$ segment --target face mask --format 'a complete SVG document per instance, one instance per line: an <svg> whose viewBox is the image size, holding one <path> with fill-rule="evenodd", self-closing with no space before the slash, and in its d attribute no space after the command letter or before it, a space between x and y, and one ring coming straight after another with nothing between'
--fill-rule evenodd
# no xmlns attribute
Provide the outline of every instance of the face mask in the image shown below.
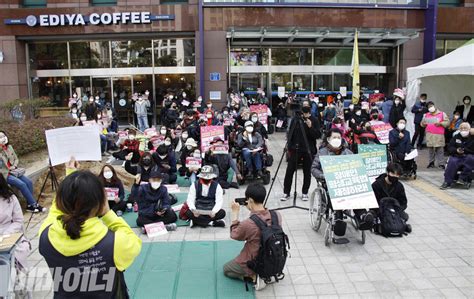
<svg viewBox="0 0 474 299"><path fill-rule="evenodd" d="M160 130L160 134L162 135L166 135L167 131L168 130Z"/></svg>
<svg viewBox="0 0 474 299"><path fill-rule="evenodd" d="M228 115L230 113L228 111L224 111L223 113L224 115Z"/></svg>
<svg viewBox="0 0 474 299"><path fill-rule="evenodd" d="M454 115L454 119L457 119L455 120L459 119L459 115Z"/></svg>
<svg viewBox="0 0 474 299"><path fill-rule="evenodd" d="M437 109L433 106L432 106L428 108L428 110L430 113L434 113L436 110Z"/></svg>
<svg viewBox="0 0 474 299"><path fill-rule="evenodd" d="M354 113L358 116L362 115L361 114L361 111L357 111Z"/></svg>
<svg viewBox="0 0 474 299"><path fill-rule="evenodd" d="M465 105L469 105L470 103L470 101L469 100L465 100L464 103Z"/></svg>
<svg viewBox="0 0 474 299"><path fill-rule="evenodd" d="M166 155L159 155L160 159L163 160L168 156Z"/></svg>
<svg viewBox="0 0 474 299"><path fill-rule="evenodd" d="M338 99L340 100L342 98L341 95L338 95L337 98Z"/></svg>
<svg viewBox="0 0 474 299"><path fill-rule="evenodd" d="M86 121L87 119L87 117L80 117L81 122L82 121Z"/></svg>
<svg viewBox="0 0 474 299"><path fill-rule="evenodd" d="M202 102L202 97L198 97L198 102Z"/></svg>
<svg viewBox="0 0 474 299"><path fill-rule="evenodd" d="M341 124L335 124L336 127L339 128L341 127Z"/></svg>
<svg viewBox="0 0 474 299"><path fill-rule="evenodd" d="M77 98L77 94L74 94L73 97L76 98Z"/></svg>
<svg viewBox="0 0 474 299"><path fill-rule="evenodd" d="M97 96L96 95L95 100L99 100L99 96Z"/></svg>
<svg viewBox="0 0 474 299"><path fill-rule="evenodd" d="M145 159L143 159L143 165L146 166L150 166L152 163L151 159L147 158Z"/></svg>
<svg viewBox="0 0 474 299"><path fill-rule="evenodd" d="M90 102L92 103L94 100L93 98L90 98L89 101Z"/></svg>
<svg viewBox="0 0 474 299"><path fill-rule="evenodd" d="M329 108L334 108L334 106L335 105L331 104L330 103Z"/></svg>
<svg viewBox="0 0 474 299"><path fill-rule="evenodd" d="M246 126L246 130L248 133L252 133L254 130L254 128L250 126L248 126L247 128Z"/></svg>
<svg viewBox="0 0 474 299"><path fill-rule="evenodd" d="M171 142L170 141L166 141L164 142L165 146L170 146L171 144Z"/></svg>
<svg viewBox="0 0 474 299"><path fill-rule="evenodd" d="M466 137L468 136L470 132L468 131L460 131L460 135L465 138Z"/></svg>
<svg viewBox="0 0 474 299"><path fill-rule="evenodd" d="M205 116L209 119L212 118L212 114L208 114Z"/></svg>
<svg viewBox="0 0 474 299"><path fill-rule="evenodd" d="M8 144L8 139L6 136L2 138L0 138L0 144L4 145Z"/></svg>
<svg viewBox="0 0 474 299"><path fill-rule="evenodd" d="M202 155L198 152L194 152L196 153L193 153L193 157L196 158L200 158L201 156Z"/></svg>
<svg viewBox="0 0 474 299"><path fill-rule="evenodd" d="M72 113L76 114L74 113L77 113L77 109L73 109L72 112Z"/></svg>
<svg viewBox="0 0 474 299"><path fill-rule="evenodd" d="M398 180L398 178L393 176L388 175L388 178L389 182L393 184L397 182Z"/></svg>
<svg viewBox="0 0 474 299"><path fill-rule="evenodd" d="M258 121L258 117L252 117L251 120L254 124L255 123Z"/></svg>
<svg viewBox="0 0 474 299"><path fill-rule="evenodd" d="M396 101L395 99L395 103L397 106L400 102L401 101L397 99Z"/></svg>
<svg viewBox="0 0 474 299"><path fill-rule="evenodd" d="M185 141L188 137L188 134L186 133L187 134L183 133L182 136L182 137Z"/></svg>
<svg viewBox="0 0 474 299"><path fill-rule="evenodd" d="M135 139L135 135L129 135L129 140L134 140Z"/></svg>
<svg viewBox="0 0 474 299"><path fill-rule="evenodd" d="M403 123L399 123L397 126L397 127L400 131L405 129L405 126L407 126Z"/></svg>
<svg viewBox="0 0 474 299"><path fill-rule="evenodd" d="M147 91L146 90L145 95L149 95L149 91Z"/></svg>
<svg viewBox="0 0 474 299"><path fill-rule="evenodd" d="M244 97L244 93L241 93L240 96L243 97Z"/></svg>
<svg viewBox="0 0 474 299"><path fill-rule="evenodd" d="M152 189L156 190L161 186L161 182L150 182L150 185Z"/></svg>
<svg viewBox="0 0 474 299"><path fill-rule="evenodd" d="M341 146L342 140L338 138L334 138L336 139L331 139L329 142L329 143L331 146L331 147L335 148L339 148Z"/></svg>
<svg viewBox="0 0 474 299"><path fill-rule="evenodd" d="M207 107L210 108L212 107L212 104L207 104Z"/></svg>
<svg viewBox="0 0 474 299"><path fill-rule="evenodd" d="M353 105L349 105L349 109L352 110L354 109L354 106Z"/></svg>
<svg viewBox="0 0 474 299"><path fill-rule="evenodd" d="M420 100L421 103L425 103L427 101L424 99L420 99Z"/></svg>
<svg viewBox="0 0 474 299"><path fill-rule="evenodd" d="M184 93L182 95L184 99L186 97L186 93Z"/></svg>
<svg viewBox="0 0 474 299"><path fill-rule="evenodd" d="M104 171L103 174L104 178L107 179L111 179L113 176L113 172L109 171Z"/></svg>
<svg viewBox="0 0 474 299"><path fill-rule="evenodd" d="M97 119L101 119L102 117L102 115L98 115L97 118Z"/></svg>

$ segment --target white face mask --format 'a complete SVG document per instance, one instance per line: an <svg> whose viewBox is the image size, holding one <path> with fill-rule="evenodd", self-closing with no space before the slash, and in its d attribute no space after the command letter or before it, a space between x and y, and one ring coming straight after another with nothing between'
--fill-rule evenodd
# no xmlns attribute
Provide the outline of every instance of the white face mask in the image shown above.
<svg viewBox="0 0 474 299"><path fill-rule="evenodd" d="M194 152L193 155L194 158L200 158L201 156L200 152Z"/></svg>
<svg viewBox="0 0 474 299"><path fill-rule="evenodd" d="M187 133L183 133L182 136L182 137L185 141L188 137L188 134Z"/></svg>
<svg viewBox="0 0 474 299"><path fill-rule="evenodd" d="M460 130L460 135L465 138L466 137L468 136L470 132L468 131L463 131L465 130L461 131Z"/></svg>
<svg viewBox="0 0 474 299"><path fill-rule="evenodd" d="M337 95L337 99L341 99L342 98L341 95Z"/></svg>
<svg viewBox="0 0 474 299"><path fill-rule="evenodd" d="M207 118L210 119L208 118L212 118L212 114L207 114Z"/></svg>
<svg viewBox="0 0 474 299"><path fill-rule="evenodd" d="M397 106L400 102L400 99L399 101L398 99L394 101Z"/></svg>
<svg viewBox="0 0 474 299"><path fill-rule="evenodd" d="M251 120L254 124L255 123L258 121L258 117L252 117Z"/></svg>
<svg viewBox="0 0 474 299"><path fill-rule="evenodd" d="M241 93L240 96L243 97L244 97L244 93Z"/></svg>
<svg viewBox="0 0 474 299"><path fill-rule="evenodd" d="M228 111L224 111L223 113L224 115L228 115L230 113Z"/></svg>
<svg viewBox="0 0 474 299"><path fill-rule="evenodd" d="M341 146L342 140L338 138L333 138L335 139L331 139L329 142L330 145L334 148L339 148Z"/></svg>
<svg viewBox="0 0 474 299"><path fill-rule="evenodd" d="M170 146L171 144L171 142L170 141L166 141L164 142L165 146Z"/></svg>
<svg viewBox="0 0 474 299"><path fill-rule="evenodd" d="M457 119L455 120L459 119L459 115L454 115L454 119Z"/></svg>
<svg viewBox="0 0 474 299"><path fill-rule="evenodd" d="M73 94L73 97L76 98L77 98L77 94Z"/></svg>
<svg viewBox="0 0 474 299"><path fill-rule="evenodd" d="M362 115L361 114L361 111L357 111L354 113L358 116Z"/></svg>
<svg viewBox="0 0 474 299"><path fill-rule="evenodd" d="M212 104L207 104L207 107L210 108L212 107Z"/></svg>
<svg viewBox="0 0 474 299"><path fill-rule="evenodd" d="M87 117L80 117L81 122L82 121L86 121L87 119Z"/></svg>
<svg viewBox="0 0 474 299"><path fill-rule="evenodd" d="M159 155L160 159L163 160L168 156L166 155Z"/></svg>
<svg viewBox="0 0 474 299"><path fill-rule="evenodd" d="M161 135L166 135L167 131L168 130L160 130Z"/></svg>
<svg viewBox="0 0 474 299"><path fill-rule="evenodd" d="M466 106L470 105L470 101L469 100L465 100L464 103Z"/></svg>
<svg viewBox="0 0 474 299"><path fill-rule="evenodd" d="M246 130L248 133L252 133L254 130L254 128L252 126L248 126L247 128L246 126Z"/></svg>
<svg viewBox="0 0 474 299"><path fill-rule="evenodd" d="M8 139L5 135L4 137L0 138L0 144L4 145L8 144Z"/></svg>
<svg viewBox="0 0 474 299"><path fill-rule="evenodd" d="M72 113L75 113L73 114L77 113L77 109L72 109Z"/></svg>
<svg viewBox="0 0 474 299"><path fill-rule="evenodd" d="M202 102L202 97L198 97L198 102Z"/></svg>
<svg viewBox="0 0 474 299"><path fill-rule="evenodd" d="M149 95L149 91L145 91L145 95Z"/></svg>
<svg viewBox="0 0 474 299"><path fill-rule="evenodd" d="M405 129L405 126L407 126L403 123L399 123L397 126L397 127L400 131Z"/></svg>
<svg viewBox="0 0 474 299"><path fill-rule="evenodd" d="M186 96L186 93L182 93L183 98L187 97Z"/></svg>
<svg viewBox="0 0 474 299"><path fill-rule="evenodd" d="M95 100L99 100L99 96L97 96L96 95Z"/></svg>
<svg viewBox="0 0 474 299"><path fill-rule="evenodd" d="M107 179L111 179L113 176L113 172L111 171L104 171L103 174L104 178Z"/></svg>
<svg viewBox="0 0 474 299"><path fill-rule="evenodd" d="M95 99L91 97L90 99L89 97L89 102L93 102L94 100Z"/></svg>
<svg viewBox="0 0 474 299"><path fill-rule="evenodd" d="M349 105L349 109L352 110L354 109L354 105Z"/></svg>
<svg viewBox="0 0 474 299"><path fill-rule="evenodd" d="M135 135L129 135L129 140L134 140L135 139Z"/></svg>
<svg viewBox="0 0 474 299"><path fill-rule="evenodd" d="M433 106L430 106L428 109L428 110L430 113L434 113L436 110L437 109Z"/></svg>
<svg viewBox="0 0 474 299"><path fill-rule="evenodd" d="M149 183L152 189L156 190L161 186L161 182L151 182Z"/></svg>
<svg viewBox="0 0 474 299"><path fill-rule="evenodd" d="M97 118L97 119L101 119L102 117L102 115L98 115Z"/></svg>

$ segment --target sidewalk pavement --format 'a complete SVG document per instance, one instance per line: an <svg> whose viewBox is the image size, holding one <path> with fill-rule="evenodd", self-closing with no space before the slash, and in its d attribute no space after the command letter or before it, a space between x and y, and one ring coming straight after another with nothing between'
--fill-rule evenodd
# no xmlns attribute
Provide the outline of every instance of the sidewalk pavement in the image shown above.
<svg viewBox="0 0 474 299"><path fill-rule="evenodd" d="M290 209L282 211L285 232L289 235L291 245L290 256L287 262L285 279L275 284L267 286L263 291L257 292L257 298L457 298L473 298L474 294L473 256L474 250L474 236L472 232L472 223L474 216L472 190L453 189L445 191L439 190L443 174L442 170L430 171L425 170L426 165L419 162L418 180L404 181L408 200L409 223L413 226L413 232L404 238L385 238L368 232L365 245L359 244L360 234L349 225L347 235L351 243L344 245L336 245L324 246L323 233L313 231L310 226L308 212L300 209ZM150 239L144 235L140 235L144 242L154 242L208 240L229 240L229 228L197 228L181 227L177 230L166 235ZM40 222L46 215L34 215L34 222L26 232L26 236L31 239L33 248L29 259L33 268L46 267L45 261L38 253L38 239L37 234ZM267 207L274 208L288 205L292 202L281 202L279 198L282 192L286 165L284 160L276 178ZM276 161L270 170L274 176L285 144L284 133L271 134L269 148ZM224 206L227 212L226 222L229 224L230 203L234 198L242 196L245 189L244 185L240 190L229 189L224 196ZM34 298L52 298L52 291L34 292ZM298 195L300 196L303 177L301 168L298 173ZM303 202L298 198L296 204L307 207L307 202ZM247 211L241 211L241 220L249 215ZM50 274L45 274L46 279L50 279ZM420 160L424 160L422 150ZM314 188L314 181L310 192ZM135 233L140 234L137 228Z"/></svg>

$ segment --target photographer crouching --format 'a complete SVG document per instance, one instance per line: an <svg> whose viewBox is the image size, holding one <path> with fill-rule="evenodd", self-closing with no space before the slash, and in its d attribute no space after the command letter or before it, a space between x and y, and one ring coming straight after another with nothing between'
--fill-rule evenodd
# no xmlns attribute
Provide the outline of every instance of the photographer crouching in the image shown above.
<svg viewBox="0 0 474 299"><path fill-rule="evenodd" d="M294 117L292 118L287 138L287 156L288 154L287 167L284 182L284 193L280 200L285 201L290 199L290 194L294 172L297 170L297 163L302 160L303 172L304 178L303 182L301 199L304 201L308 201L308 193L311 182L311 167L313 156L317 153L316 144L316 140L321 137L320 123L317 118L313 117L311 114L311 109L308 103L304 102L300 112L296 111Z"/></svg>

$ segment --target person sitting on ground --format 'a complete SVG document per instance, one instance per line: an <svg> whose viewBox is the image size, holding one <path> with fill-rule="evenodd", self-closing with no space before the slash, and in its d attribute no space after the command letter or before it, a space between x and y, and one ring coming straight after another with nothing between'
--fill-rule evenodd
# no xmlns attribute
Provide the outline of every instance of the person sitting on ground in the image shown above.
<svg viewBox="0 0 474 299"><path fill-rule="evenodd" d="M405 191L403 184L399 180L399 178L402 174L403 170L400 164L396 163L389 163L386 169L386 173L379 175L376 179L372 184L372 188L375 196L379 204L382 199L387 197L391 197L397 200L399 204L403 211L400 216L406 221L407 221L409 217L405 211L407 208L407 199ZM378 215L378 210L372 208L371 211Z"/></svg>
<svg viewBox="0 0 474 299"><path fill-rule="evenodd" d="M261 151L262 151L264 145L262 136L258 133L254 131L254 124L250 121L245 122L245 131L239 134L237 138L237 144L242 150L242 155L249 173L256 177L262 177L263 175L262 171L263 167L262 155Z"/></svg>
<svg viewBox="0 0 474 299"><path fill-rule="evenodd" d="M212 166L206 165L201 168L201 172L198 176L199 180L191 185L186 202L189 208L186 212L187 219L190 219L190 227L196 226L206 227L210 225L217 227L225 227L225 223L224 219L226 214L222 208L223 200L223 190L216 180L214 180L217 176Z"/></svg>
<svg viewBox="0 0 474 299"><path fill-rule="evenodd" d="M247 262L252 261L257 257L260 248L261 236L261 231L255 222L249 218L239 222L240 203L233 201L231 205L231 228L230 237L235 240L242 241L246 241L244 246L239 255L234 259L226 263L223 268L224 275L231 278L243 280L250 280L254 282L256 291L262 290L266 285L264 281L249 268ZM251 215L255 215L263 220L269 225L271 224L271 214L269 210L265 208L264 203L266 196L266 189L262 184L254 183L248 186L245 192L246 203L245 206L250 211ZM282 226L282 218L280 213L276 211L279 225Z"/></svg>
<svg viewBox="0 0 474 299"><path fill-rule="evenodd" d="M185 170L184 171L183 176L187 179L189 179L191 183L195 183L195 182L200 171L200 169L202 165L202 160L201 161L201 165L197 166L189 167L187 167L185 163L184 166L180 168ZM201 152L198 148L195 148L194 151L189 153L190 157L198 159L202 159Z"/></svg>
<svg viewBox="0 0 474 299"><path fill-rule="evenodd" d="M113 153L113 157L119 160L125 160L126 156L132 153L132 157L131 162L134 164L138 163L140 156L139 149L140 143L136 138L136 131L134 130L129 130L128 133L128 139L127 139L121 144L120 145L120 151Z"/></svg>
<svg viewBox="0 0 474 299"><path fill-rule="evenodd" d="M148 152L145 152L141 157L137 165L132 165L131 162L132 157L132 153L129 154L126 158L125 166L125 170L129 173L135 176L138 174L142 175L141 176L141 181L144 182L148 182L149 176L152 171L153 170L157 170L157 166L156 166L152 157L152 154Z"/></svg>
<svg viewBox="0 0 474 299"><path fill-rule="evenodd" d="M154 161L160 173L164 174L164 180L165 184L175 184L177 179L177 168L176 164L177 164L175 156L173 151L170 151L168 147L164 143L158 147L156 152L152 156Z"/></svg>
<svg viewBox="0 0 474 299"><path fill-rule="evenodd" d="M337 129L330 129L327 133L326 138L321 147L318 154L314 155L313 163L311 169L312 174L317 180L324 181L325 179L320 160L320 156L335 155L349 155L353 154L350 150L343 145L341 131ZM370 213L363 209L354 210L356 220L359 225L359 229L370 229L373 225L374 218L372 213ZM339 210L335 212L335 222L334 231L335 235L341 237L345 235L346 228L347 224L343 221L343 211ZM328 208L332 209L331 201L329 199Z"/></svg>
<svg viewBox="0 0 474 299"><path fill-rule="evenodd" d="M459 131L451 140L448 146L448 151L450 155L446 169L444 173L444 181L440 189L446 189L452 187L457 171L462 168L462 170L458 181L464 188L469 188L471 183L472 171L474 168L474 135L470 134L471 126L466 121L460 125Z"/></svg>
<svg viewBox="0 0 474 299"><path fill-rule="evenodd" d="M242 177L237 167L237 166L230 153L215 153L215 149L220 146L224 146L224 141L219 137L215 137L211 143L210 142L211 146L208 151L205 155L205 163L211 165L216 165L218 169L218 176L217 180L220 185L223 189L235 188L238 189L239 187L236 182L228 182L228 171L232 168L236 175L238 179L242 179Z"/></svg>
<svg viewBox="0 0 474 299"><path fill-rule="evenodd" d="M12 146L9 142L9 139L7 135L4 131L0 131L0 173L5 177L8 184L19 189L21 193L25 198L27 202L26 211L34 213L43 212L47 210L39 205L34 197L34 190L32 181L25 175L23 168L19 168L19 160Z"/></svg>
<svg viewBox="0 0 474 299"><path fill-rule="evenodd" d="M178 170L180 176L185 176L186 170L186 158L191 157L193 157L194 152L197 148L198 150L198 145L196 141L192 138L187 138L180 152L180 162L181 166Z"/></svg>
<svg viewBox="0 0 474 299"><path fill-rule="evenodd" d="M86 170L75 171L79 164L72 158L66 167L66 177L60 184L48 215L42 224L39 231L39 253L44 257L53 277L55 286L54 294L55 298L65 298L69 297L82 298L128 298L128 292L123 272L131 265L140 252L142 241L122 218L118 217L109 207L102 185L96 175ZM89 285L89 276L79 275L79 269L90 267L95 288L83 288ZM66 281L62 279L68 273L74 272L76 269L79 281L73 286ZM99 267L104 270L99 272ZM102 261L98 267L98 261Z"/></svg>
<svg viewBox="0 0 474 299"><path fill-rule="evenodd" d="M104 187L106 191L106 195L108 198L109 207L119 216L120 216L125 212L126 208L125 194L124 187L122 182L118 176L113 166L109 165L104 165L98 177ZM113 196L109 194L107 191L110 191Z"/></svg>
<svg viewBox="0 0 474 299"><path fill-rule="evenodd" d="M140 177L138 174L135 180L135 185L133 197L137 200L138 206L138 213L137 224L140 228L147 224L158 222L163 222L166 226L167 230L175 230L177 218L176 213L172 210L170 197L167 188L162 184L163 180L163 174L158 171L152 171L149 177L149 183L140 185Z"/></svg>
<svg viewBox="0 0 474 299"><path fill-rule="evenodd" d="M401 164L404 169L406 169L405 164L406 166L405 156L410 153L412 149L411 142L410 133L406 129L406 118L400 118L397 123L394 129L390 130L389 135L389 139L390 149L395 153L397 163Z"/></svg>

